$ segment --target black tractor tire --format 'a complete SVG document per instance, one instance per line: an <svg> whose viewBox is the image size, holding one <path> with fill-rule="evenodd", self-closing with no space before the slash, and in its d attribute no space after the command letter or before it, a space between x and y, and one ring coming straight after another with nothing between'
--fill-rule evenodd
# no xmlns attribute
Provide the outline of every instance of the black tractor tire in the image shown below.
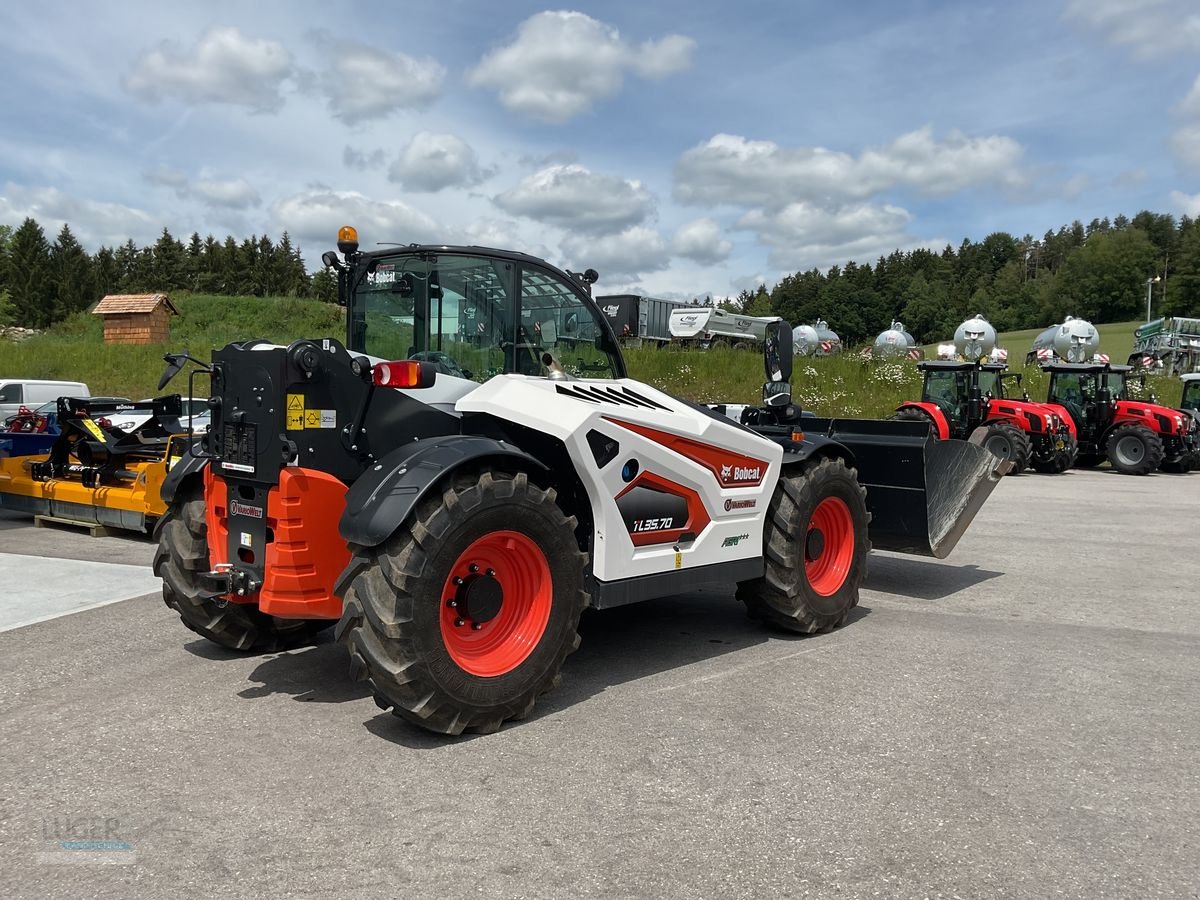
<svg viewBox="0 0 1200 900"><path fill-rule="evenodd" d="M202 484L197 480L181 489L154 528L154 537L159 542L153 561L153 572L163 579L163 602L178 614L186 627L212 642L229 649L247 652L267 652L285 649L310 642L317 633L334 625L334 620L302 620L282 619L262 613L255 606L201 596L200 574L210 570L209 551Z"/></svg>
<svg viewBox="0 0 1200 900"><path fill-rule="evenodd" d="M940 440L937 426L933 419L929 414L918 408L912 407L906 407L897 411L892 418L896 421L923 422L929 425L931 434L934 440Z"/></svg>
<svg viewBox="0 0 1200 900"><path fill-rule="evenodd" d="M1039 472L1051 474L1061 474L1074 466L1078 455L1078 446L1076 441L1068 436L1065 441L1065 449L1053 451L1047 458L1032 460L1032 466Z"/></svg>
<svg viewBox="0 0 1200 900"><path fill-rule="evenodd" d="M576 520L557 506L555 490L538 487L522 472L483 471L456 474L443 490L434 492L380 547L357 550L370 560L350 583L336 637L350 652L352 677L369 684L378 707L437 733L494 732L507 720L527 717L539 696L558 684L563 660L579 646L578 621L591 600L585 589L586 554L580 551L575 535Z"/></svg>
<svg viewBox="0 0 1200 900"><path fill-rule="evenodd" d="M855 473L842 459L821 458L800 471L784 472L769 503L764 530L764 577L738 584L737 596L752 617L789 631L809 634L828 631L843 624L850 611L858 604L860 586L866 575L869 540L865 489L860 486Z"/></svg>
<svg viewBox="0 0 1200 900"><path fill-rule="evenodd" d="M1087 469L1096 468L1105 462L1106 457L1102 455L1092 454L1083 454L1081 453L1076 456L1073 466L1076 468Z"/></svg>
<svg viewBox="0 0 1200 900"><path fill-rule="evenodd" d="M1106 444L1106 455L1111 467L1122 474L1133 475L1146 475L1158 469L1162 462L1164 454L1161 437L1145 426L1132 424L1119 426L1110 435Z"/></svg>
<svg viewBox="0 0 1200 900"><path fill-rule="evenodd" d="M1174 460L1161 462L1161 471L1174 474L1185 474L1191 471L1194 466L1194 460L1191 454L1184 454Z"/></svg>
<svg viewBox="0 0 1200 900"><path fill-rule="evenodd" d="M1027 434L1009 423L1001 422L988 425L982 445L1000 459L1012 461L1012 467L1007 474L1016 475L1028 468L1031 454L1030 442Z"/></svg>

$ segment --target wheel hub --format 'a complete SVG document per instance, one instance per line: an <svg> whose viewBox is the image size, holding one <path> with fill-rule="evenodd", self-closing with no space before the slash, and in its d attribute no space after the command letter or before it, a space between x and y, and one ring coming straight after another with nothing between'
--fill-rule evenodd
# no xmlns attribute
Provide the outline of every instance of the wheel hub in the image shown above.
<svg viewBox="0 0 1200 900"><path fill-rule="evenodd" d="M808 531L805 544L805 557L807 561L814 561L820 558L824 552L826 540L824 533L820 528L813 528Z"/></svg>
<svg viewBox="0 0 1200 900"><path fill-rule="evenodd" d="M495 577L493 571L489 569L485 573L469 575L458 588L455 594L456 608L461 617L473 623L482 624L492 620L500 612L503 602L503 589L500 583Z"/></svg>

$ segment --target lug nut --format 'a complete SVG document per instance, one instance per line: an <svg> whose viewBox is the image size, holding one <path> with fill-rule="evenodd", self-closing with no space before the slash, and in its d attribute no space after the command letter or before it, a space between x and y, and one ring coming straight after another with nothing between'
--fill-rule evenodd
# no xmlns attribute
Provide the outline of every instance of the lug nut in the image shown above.
<svg viewBox="0 0 1200 900"><path fill-rule="evenodd" d="M486 576L490 577L494 577L496 573L494 569L490 568L485 571Z"/></svg>
<svg viewBox="0 0 1200 900"><path fill-rule="evenodd" d="M481 630L482 626L479 622L473 622L471 626L472 630L477 631Z"/></svg>
<svg viewBox="0 0 1200 900"><path fill-rule="evenodd" d="M453 583L456 585L462 585L464 582L462 578L456 575L453 579Z"/></svg>
<svg viewBox="0 0 1200 900"><path fill-rule="evenodd" d="M457 608L458 605L456 599L450 599L446 601L446 606L452 609Z"/></svg>
<svg viewBox="0 0 1200 900"><path fill-rule="evenodd" d="M456 618L454 621L454 627L461 627L465 624L465 620L461 618Z"/></svg>
<svg viewBox="0 0 1200 900"><path fill-rule="evenodd" d="M469 571L472 573L476 573L480 570L477 564L473 563L469 565Z"/></svg>

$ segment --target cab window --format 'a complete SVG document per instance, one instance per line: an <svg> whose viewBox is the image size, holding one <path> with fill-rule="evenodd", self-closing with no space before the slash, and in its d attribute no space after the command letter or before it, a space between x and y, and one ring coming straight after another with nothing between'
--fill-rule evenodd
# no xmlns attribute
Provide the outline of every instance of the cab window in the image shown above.
<svg viewBox="0 0 1200 900"><path fill-rule="evenodd" d="M517 346L526 352L519 357L518 370L530 374L545 374L549 372L542 363L547 355L568 374L586 378L615 378L618 371L611 353L597 346L601 331L596 317L599 313L583 301L573 288L553 273L525 267L521 275L521 312ZM527 370L527 364L531 358L537 371Z"/></svg>
<svg viewBox="0 0 1200 900"><path fill-rule="evenodd" d="M23 399L22 385L18 383L10 383L0 387L0 403L20 403Z"/></svg>

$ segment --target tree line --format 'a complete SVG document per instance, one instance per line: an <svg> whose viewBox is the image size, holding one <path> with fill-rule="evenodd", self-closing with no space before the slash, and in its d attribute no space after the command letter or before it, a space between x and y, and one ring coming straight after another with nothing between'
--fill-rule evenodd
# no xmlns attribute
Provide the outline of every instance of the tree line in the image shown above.
<svg viewBox="0 0 1200 900"><path fill-rule="evenodd" d="M1050 326L1070 315L1101 323L1145 318L1148 279L1159 278L1151 284L1153 317L1164 315L1200 316L1200 220L1142 211L1135 216L1095 219L1085 227L1079 220L1037 239L996 232L979 241L964 240L957 249L896 251L871 265L849 262L822 272L816 269L787 275L769 291L764 284L755 292L744 291L728 305L737 311L755 315L779 315L798 325L822 318L849 344L868 342L897 317L918 340L927 343L948 337L961 321L980 312L1001 331Z"/></svg>
<svg viewBox="0 0 1200 900"><path fill-rule="evenodd" d="M1200 315L1200 220L1143 211L1134 216L1071 223L1038 239L999 232L937 252L924 249L896 251L872 264L854 262L789 274L769 290L764 284L721 305L750 315L780 315L797 325L823 318L848 344L867 342L897 317L923 343L947 337L962 320L981 312L1000 330L1042 327L1072 315L1103 323L1143 317L1149 278L1160 279L1150 284L1154 315ZM156 243L139 248L132 240L88 254L65 223L52 243L35 220L29 217L18 227L0 225L0 322L40 329L93 305L103 294L178 291L232 295L309 297L332 303L336 296L336 279L323 268L310 275L286 231L276 242L266 235L220 241L194 233L185 245L164 229Z"/></svg>
<svg viewBox="0 0 1200 900"><path fill-rule="evenodd" d="M82 247L66 223L52 243L35 219L26 218L19 228L0 224L0 323L41 329L90 307L107 294L187 291L206 294L305 297L335 302L337 281L323 268L310 276L286 230L276 242L266 235L254 235L239 242L231 235L220 241L194 233L186 244L174 238L166 228L154 244L140 247L132 239L117 247L102 246L92 255Z"/></svg>

